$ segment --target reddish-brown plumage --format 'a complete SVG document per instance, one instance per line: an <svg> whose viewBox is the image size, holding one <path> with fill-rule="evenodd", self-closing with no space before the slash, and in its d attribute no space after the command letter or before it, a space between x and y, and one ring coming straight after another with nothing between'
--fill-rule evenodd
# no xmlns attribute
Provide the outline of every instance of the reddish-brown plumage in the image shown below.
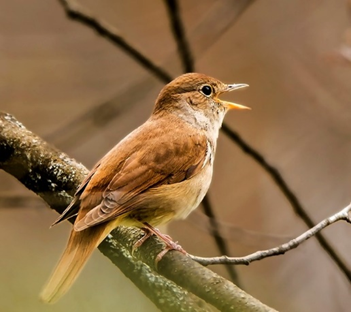
<svg viewBox="0 0 351 312"><path fill-rule="evenodd" d="M147 121L120 142L97 163L77 191L71 204L54 224L60 222L77 214L67 247L53 275L42 294L43 301L54 302L66 292L77 276L93 250L112 229L120 224L142 227L146 222L148 227L166 223L175 218L184 218L198 206L208 189L212 175L212 168L218 132L225 114L232 103L222 101L217 98L219 94L232 90L234 85L226 85L215 79L201 74L192 73L180 76L162 89L156 103L153 113ZM158 234L169 245L169 240ZM236 105L237 109L243 107Z"/></svg>

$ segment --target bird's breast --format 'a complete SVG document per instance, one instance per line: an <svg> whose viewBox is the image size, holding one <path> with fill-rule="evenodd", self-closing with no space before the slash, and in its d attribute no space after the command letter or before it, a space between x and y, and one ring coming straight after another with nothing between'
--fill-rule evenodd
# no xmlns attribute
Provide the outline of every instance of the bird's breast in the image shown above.
<svg viewBox="0 0 351 312"><path fill-rule="evenodd" d="M208 161L199 173L190 179L178 183L170 184L166 184L153 189L149 189L146 193L140 195L137 206L131 214L130 213L128 219L132 218L137 219L142 222L147 222L154 226L165 224L174 219L184 219L199 205L209 189L212 177L212 161Z"/></svg>
<svg viewBox="0 0 351 312"><path fill-rule="evenodd" d="M210 157L209 160L205 165L202 171L198 175L187 181L180 187L179 194L180 199L175 212L175 219L183 219L187 217L193 210L197 208L203 199L209 189L212 178L213 167Z"/></svg>

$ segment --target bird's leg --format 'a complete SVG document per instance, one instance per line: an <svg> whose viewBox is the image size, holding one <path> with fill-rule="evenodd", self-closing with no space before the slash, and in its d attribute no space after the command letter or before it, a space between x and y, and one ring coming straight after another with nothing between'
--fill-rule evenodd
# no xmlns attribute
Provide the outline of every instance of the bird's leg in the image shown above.
<svg viewBox="0 0 351 312"><path fill-rule="evenodd" d="M160 239L166 244L166 248L159 253L156 257L155 259L156 265L157 267L157 264L168 251L172 250L176 250L181 252L186 255L187 253L178 243L173 241L171 237L169 235L163 234L156 228L155 228L146 222L144 222L144 228L142 229L146 229L151 233L155 235Z"/></svg>

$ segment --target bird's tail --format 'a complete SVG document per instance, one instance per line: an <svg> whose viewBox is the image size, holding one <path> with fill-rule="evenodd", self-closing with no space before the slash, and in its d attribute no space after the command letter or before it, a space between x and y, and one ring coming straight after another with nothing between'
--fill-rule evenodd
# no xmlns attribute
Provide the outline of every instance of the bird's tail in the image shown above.
<svg viewBox="0 0 351 312"><path fill-rule="evenodd" d="M47 303L54 303L67 292L78 276L93 251L110 232L110 231L117 226L113 222L109 222L86 229L82 231L76 231L72 229L67 246L48 282L41 293L40 298Z"/></svg>

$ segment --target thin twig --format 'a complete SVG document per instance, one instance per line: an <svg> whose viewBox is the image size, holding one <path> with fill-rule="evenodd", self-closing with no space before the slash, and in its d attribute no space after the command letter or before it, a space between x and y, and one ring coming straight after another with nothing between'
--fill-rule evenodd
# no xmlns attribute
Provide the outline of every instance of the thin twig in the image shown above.
<svg viewBox="0 0 351 312"><path fill-rule="evenodd" d="M82 8L75 2L71 0L58 0L63 6L65 10L68 17L72 19L80 22L84 24L97 31L98 34L106 38L118 47L122 49L141 65L148 70L157 77L163 81L168 82L172 80L171 76L165 70L158 66L128 42L120 35L117 29L110 25L105 22L100 21L93 17L87 10Z"/></svg>
<svg viewBox="0 0 351 312"><path fill-rule="evenodd" d="M309 229L315 226L315 224L307 213L305 207L304 209L296 196L288 186L286 182L278 170L267 162L263 156L257 151L242 139L237 133L232 130L224 123L222 127L223 132L232 140L246 153L256 160L264 169L271 177L288 200L293 208L295 212L302 220L306 224ZM346 264L339 256L333 248L324 237L321 233L316 233L315 237L319 243L347 278L350 283L351 281L351 272Z"/></svg>
<svg viewBox="0 0 351 312"><path fill-rule="evenodd" d="M332 224L338 221L343 220L351 224L351 203L349 205L337 213L327 218L320 222L312 228L295 238L286 243L274 248L253 253L244 257L229 257L225 256L208 258L204 257L191 256L192 259L198 262L203 265L226 264L240 264L249 265L251 262L260 260L265 258L274 256L281 255L297 247L302 243L306 241L310 238L316 235L323 229Z"/></svg>
<svg viewBox="0 0 351 312"><path fill-rule="evenodd" d="M183 64L183 72L194 72L194 63L190 47L186 38L183 25L181 16L180 15L179 4L177 0L165 0L166 5L171 26L172 31L177 44L179 56Z"/></svg>

